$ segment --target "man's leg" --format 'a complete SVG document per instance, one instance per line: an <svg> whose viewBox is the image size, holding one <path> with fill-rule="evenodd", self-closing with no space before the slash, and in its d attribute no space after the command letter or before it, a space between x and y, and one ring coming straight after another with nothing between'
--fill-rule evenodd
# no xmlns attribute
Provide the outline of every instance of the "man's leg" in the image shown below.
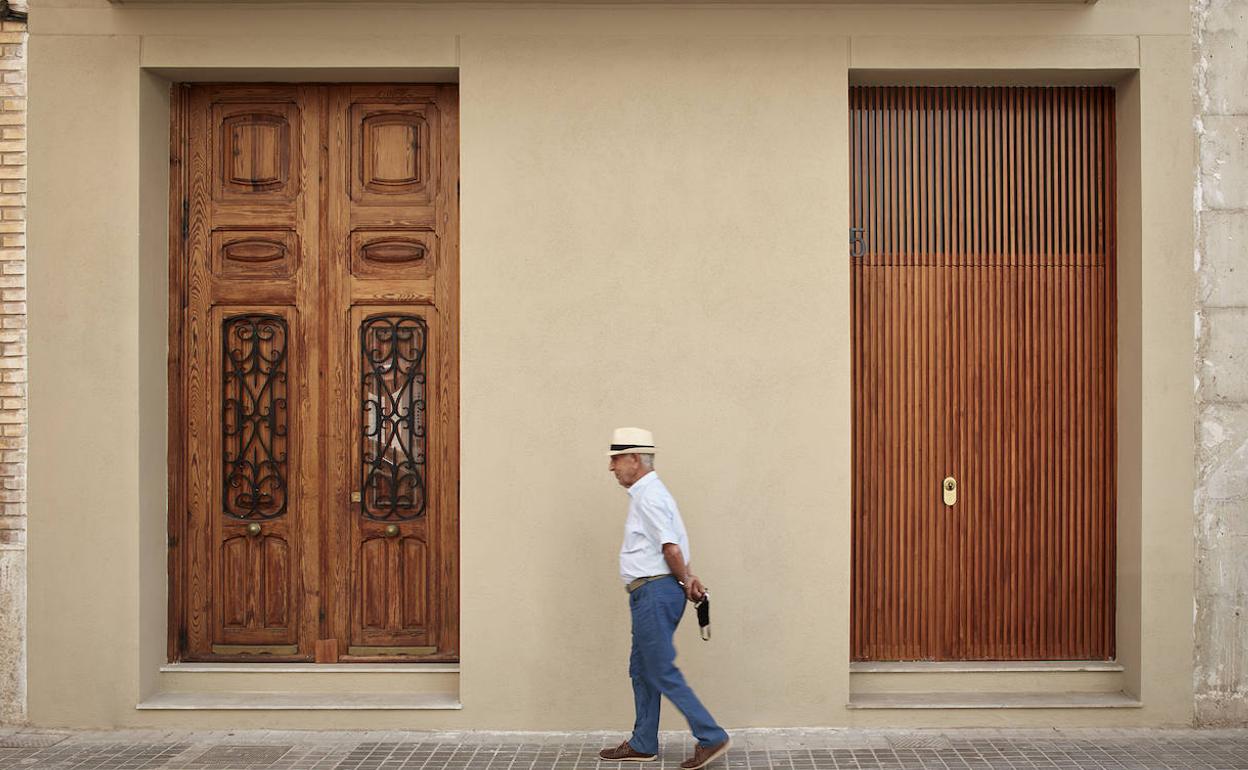
<svg viewBox="0 0 1248 770"><path fill-rule="evenodd" d="M667 697L685 717L694 736L702 747L715 745L727 740L728 735L716 722L694 693L675 664L676 651L672 639L684 611L685 595L677 583L664 580L638 590L650 589L640 610L634 606L634 629L638 627L639 615L646 614L645 624L653 631L639 637L634 630L634 644L640 653L643 671L653 687Z"/></svg>
<svg viewBox="0 0 1248 770"><path fill-rule="evenodd" d="M637 602L630 601L633 628L629 672L632 682L635 701L635 726L628 743L635 751L645 754L658 754L658 730L660 715L661 699L660 692L649 677L645 675L644 664L639 645ZM642 635L650 632L646 629L641 629Z"/></svg>

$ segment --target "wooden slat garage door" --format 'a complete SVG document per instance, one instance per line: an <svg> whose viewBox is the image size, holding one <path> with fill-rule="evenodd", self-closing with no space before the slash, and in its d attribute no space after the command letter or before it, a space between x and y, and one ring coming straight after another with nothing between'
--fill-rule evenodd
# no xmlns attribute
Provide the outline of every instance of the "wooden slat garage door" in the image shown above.
<svg viewBox="0 0 1248 770"><path fill-rule="evenodd" d="M856 241L853 245L854 490L852 655L855 660L1111 659L1114 655L1115 424L1114 93L1106 88L863 88L851 89L851 217ZM956 503L946 504L943 482L955 481Z"/></svg>

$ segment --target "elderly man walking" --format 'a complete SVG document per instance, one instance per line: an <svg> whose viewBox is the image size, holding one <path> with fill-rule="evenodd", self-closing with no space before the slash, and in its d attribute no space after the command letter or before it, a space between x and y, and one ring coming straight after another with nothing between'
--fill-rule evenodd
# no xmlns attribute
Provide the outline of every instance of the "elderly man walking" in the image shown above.
<svg viewBox="0 0 1248 770"><path fill-rule="evenodd" d="M600 751L601 760L649 762L657 759L660 696L666 696L685 717L697 742L694 755L680 765L686 770L699 770L727 752L732 741L698 699L675 664L673 637L688 601L698 602L706 595L704 586L688 569L690 551L685 527L674 499L653 469L656 450L651 432L638 428L615 429L611 445L609 468L630 496L620 557L620 574L628 592L632 625L632 646L629 669L634 692L636 717L632 736L617 747Z"/></svg>

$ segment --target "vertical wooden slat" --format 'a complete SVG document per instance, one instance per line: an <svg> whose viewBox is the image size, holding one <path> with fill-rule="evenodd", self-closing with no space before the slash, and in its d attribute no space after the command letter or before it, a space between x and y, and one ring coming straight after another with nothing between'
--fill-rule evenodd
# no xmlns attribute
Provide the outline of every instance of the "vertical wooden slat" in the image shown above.
<svg viewBox="0 0 1248 770"><path fill-rule="evenodd" d="M1105 485L1103 502L1106 564L1104 568L1105 600L1102 604L1111 658L1114 652L1114 623L1116 608L1114 587L1116 571L1116 517L1115 512L1117 467L1116 392L1117 302L1116 261L1117 257L1116 218L1116 187L1113 181L1116 177L1116 116L1113 91L1105 88L1100 94L1105 106L1101 112L1105 121L1106 146L1103 155L1105 168L1103 189L1109 202L1098 212L1104 219L1104 230L1107 235L1107 243L1104 253L1105 268L1102 272L1107 286L1104 316L1107 328L1104 341L1107 378L1103 388L1106 394L1105 429L1108 446L1103 456Z"/></svg>
<svg viewBox="0 0 1248 770"><path fill-rule="evenodd" d="M855 474L851 476L851 545L852 573L850 623L852 649L861 649L859 607L862 585L861 573L863 566L858 549L862 538L858 512L861 508L862 483L859 476ZM861 226L863 211L861 200L864 182L855 182L862 179L863 171L861 160L864 144L861 126L863 115L860 90L851 90L849 94L849 114L851 135L849 193L854 204L851 210L851 226ZM852 388L851 434L852 438L851 455L854 468L862 468L862 435L860 427L862 408L861 397L860 359L863 345L857 344L851 352ZM851 269L851 339L861 340L859 307L861 286L860 269Z"/></svg>
<svg viewBox="0 0 1248 770"><path fill-rule="evenodd" d="M854 544L852 630L854 659L970 659L1111 658L1114 653L1114 167L1112 90L1073 88L853 88L851 91L851 226L864 228L868 253L853 266ZM959 503L948 509L940 502L939 482L946 474L959 478Z"/></svg>
<svg viewBox="0 0 1248 770"><path fill-rule="evenodd" d="M1067 164L1071 229L1068 239L1067 272L1071 281L1070 310L1071 336L1074 344L1067 358L1072 399L1068 407L1067 420L1072 439L1068 454L1069 481L1067 487L1072 515L1071 543L1068 549L1073 563L1071 592L1075 601L1071 621L1068 625L1066 649L1079 658L1087 657L1088 652L1085 619L1090 600L1088 580L1089 565L1084 551L1086 510L1084 506L1082 492L1087 464L1083 458L1083 448L1087 433L1083 418L1089 409L1083 396L1083 382L1092 374L1084 359L1086 324L1084 314L1086 299L1083 292L1086 271L1080 268L1078 238L1082 224L1079 191L1079 156L1083 145L1080 141L1078 127L1082 91L1071 94L1067 111L1068 151Z"/></svg>

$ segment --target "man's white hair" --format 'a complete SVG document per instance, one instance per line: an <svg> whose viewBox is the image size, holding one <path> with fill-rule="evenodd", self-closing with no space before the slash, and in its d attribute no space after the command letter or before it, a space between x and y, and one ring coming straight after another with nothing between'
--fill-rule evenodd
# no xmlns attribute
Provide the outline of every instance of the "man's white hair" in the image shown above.
<svg viewBox="0 0 1248 770"><path fill-rule="evenodd" d="M652 470L654 467L654 454L640 454L639 452L638 456L641 463L645 468Z"/></svg>

